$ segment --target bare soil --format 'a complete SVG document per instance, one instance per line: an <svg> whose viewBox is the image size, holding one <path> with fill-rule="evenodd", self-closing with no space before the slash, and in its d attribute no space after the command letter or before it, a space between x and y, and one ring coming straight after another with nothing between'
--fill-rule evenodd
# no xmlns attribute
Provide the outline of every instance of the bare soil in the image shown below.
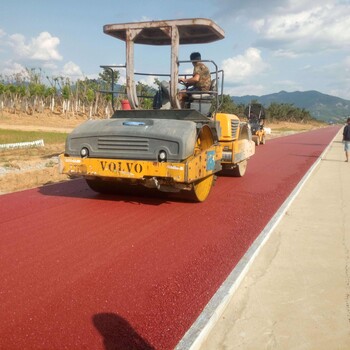
<svg viewBox="0 0 350 350"><path fill-rule="evenodd" d="M51 144L40 147L22 149L0 149L0 194L8 193L32 188L68 180L66 175L59 174L58 169L58 155L64 151L64 142L57 144ZM78 125L85 121L85 118L68 118L53 114L42 114L34 116L22 115L14 115L3 112L0 116L0 134L2 129L30 131L51 131L69 133Z"/></svg>
<svg viewBox="0 0 350 350"><path fill-rule="evenodd" d="M66 175L59 174L58 167L58 155L64 151L64 142L57 144L52 144L41 147L22 149L14 149L8 150L0 149L0 194L8 193L37 187L68 180ZM17 115L1 112L0 117L0 134L2 129L7 129L29 131L52 131L69 133L75 127L84 122L87 118L79 117L66 117L61 115L51 114L38 114L34 116L24 115ZM293 133L306 131L320 127L322 125L299 124L282 122L284 123L272 124L266 125L272 129L271 135L267 139Z"/></svg>

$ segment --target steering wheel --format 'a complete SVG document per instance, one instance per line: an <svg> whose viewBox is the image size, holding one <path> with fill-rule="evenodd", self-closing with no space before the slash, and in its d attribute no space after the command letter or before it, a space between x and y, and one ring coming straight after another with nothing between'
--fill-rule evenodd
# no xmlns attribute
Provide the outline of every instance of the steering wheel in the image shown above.
<svg viewBox="0 0 350 350"><path fill-rule="evenodd" d="M186 84L183 80L179 80L179 84L180 84L186 87L187 88L188 87L187 82Z"/></svg>

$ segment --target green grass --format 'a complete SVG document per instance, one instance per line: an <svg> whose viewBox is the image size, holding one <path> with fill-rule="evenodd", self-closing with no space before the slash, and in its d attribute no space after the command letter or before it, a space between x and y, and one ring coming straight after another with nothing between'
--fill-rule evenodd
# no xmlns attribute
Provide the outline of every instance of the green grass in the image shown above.
<svg viewBox="0 0 350 350"><path fill-rule="evenodd" d="M0 129L0 144L27 142L43 139L45 144L49 144L64 143L68 134L67 133L55 132L33 131L6 130Z"/></svg>

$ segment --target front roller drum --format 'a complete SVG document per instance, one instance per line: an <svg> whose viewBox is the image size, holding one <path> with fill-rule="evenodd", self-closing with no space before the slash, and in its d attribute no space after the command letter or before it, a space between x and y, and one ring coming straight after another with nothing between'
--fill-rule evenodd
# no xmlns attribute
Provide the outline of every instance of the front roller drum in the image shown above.
<svg viewBox="0 0 350 350"><path fill-rule="evenodd" d="M114 181L110 181L99 178L85 178L85 180L88 186L94 191L98 193L105 194L118 194L123 187L120 183Z"/></svg>
<svg viewBox="0 0 350 350"><path fill-rule="evenodd" d="M213 174L209 176L194 183L191 192L191 199L197 202L201 202L205 201L209 194L214 183L215 178Z"/></svg>
<svg viewBox="0 0 350 350"><path fill-rule="evenodd" d="M193 183L192 188L190 191L190 199L197 202L201 202L205 201L209 194L214 183L216 175L212 174L208 176L197 181ZM194 151L195 156L211 147L214 143L214 139L211 131L209 127L205 125L201 130L197 139Z"/></svg>

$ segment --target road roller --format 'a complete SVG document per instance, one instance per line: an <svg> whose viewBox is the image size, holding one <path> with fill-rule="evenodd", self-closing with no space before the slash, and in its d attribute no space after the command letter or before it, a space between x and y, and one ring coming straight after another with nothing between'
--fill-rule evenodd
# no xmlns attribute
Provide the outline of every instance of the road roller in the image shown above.
<svg viewBox="0 0 350 350"><path fill-rule="evenodd" d="M180 68L192 63L190 60L179 60L179 49L181 45L192 44L207 44L224 38L224 30L210 19L200 18L189 19L154 21L104 25L103 32L125 43L126 64L119 66L100 66L113 72L117 69L124 69L126 78L125 91L122 108L116 109L111 117L107 119L89 120L81 124L68 135L64 152L59 156L60 172L73 178L82 176L90 188L98 193L113 193L137 187L153 189L164 192L178 192L184 197L196 202L202 202L206 200L218 175L222 172L239 178L245 174L248 160L256 152L249 123L243 122L235 115L219 112L223 99L224 71L219 69L213 60L200 60L210 67L211 83L210 89L206 91L189 91L185 105L181 106L179 100L179 76L191 75L188 70L181 74ZM170 47L170 72L166 74L152 73L136 73L134 65L134 48L136 44L145 45L166 45ZM158 79L159 89L153 97L153 108L141 108L141 99L136 90L136 78L138 74L146 74ZM111 96L116 96L112 83Z"/></svg>

